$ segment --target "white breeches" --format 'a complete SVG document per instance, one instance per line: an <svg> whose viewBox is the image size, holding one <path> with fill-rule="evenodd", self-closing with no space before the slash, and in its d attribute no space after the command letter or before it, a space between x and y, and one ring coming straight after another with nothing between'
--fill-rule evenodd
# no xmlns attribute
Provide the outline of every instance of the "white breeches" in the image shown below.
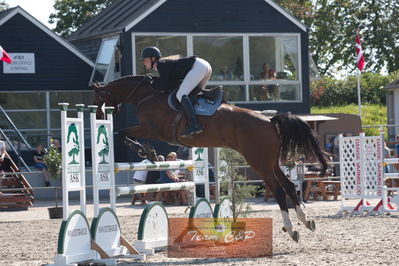
<svg viewBox="0 0 399 266"><path fill-rule="evenodd" d="M198 85L201 89L205 88L206 84L209 80L211 76L212 72L212 69L209 63L203 59L199 58L196 58L192 68L187 74L183 80L178 91L176 95L177 99L181 102L182 96L185 95L189 95L190 92Z"/></svg>

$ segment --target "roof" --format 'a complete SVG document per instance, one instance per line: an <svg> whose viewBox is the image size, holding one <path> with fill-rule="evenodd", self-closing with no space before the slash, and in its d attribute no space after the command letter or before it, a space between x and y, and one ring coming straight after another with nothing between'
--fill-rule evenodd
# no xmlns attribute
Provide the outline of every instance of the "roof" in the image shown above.
<svg viewBox="0 0 399 266"><path fill-rule="evenodd" d="M69 50L82 60L92 67L94 67L94 63L80 52L78 49L66 40L58 35L39 21L19 6L12 8L0 12L0 27L5 23L16 15L19 14L26 18L28 20L43 31L48 35L57 41L67 49Z"/></svg>
<svg viewBox="0 0 399 266"><path fill-rule="evenodd" d="M5 17L11 12L18 7L13 7L15 8L11 8L1 11L0 12L0 21Z"/></svg>
<svg viewBox="0 0 399 266"><path fill-rule="evenodd" d="M89 39L113 34L117 34L129 30L150 14L164 3L172 0L114 0L111 4L69 36L68 40L72 41L85 39ZM296 25L305 32L307 31L306 26L276 3L272 0L263 0ZM244 5L245 0L243 0Z"/></svg>
<svg viewBox="0 0 399 266"><path fill-rule="evenodd" d="M143 15L147 15L164 3L167 0L114 0L110 5L82 26L68 37L68 40L74 41L73 40L90 38L109 34L122 32L126 26L139 19L140 21L143 17Z"/></svg>
<svg viewBox="0 0 399 266"><path fill-rule="evenodd" d="M396 80L390 83L386 86L381 89L385 90L394 90L399 89L399 79Z"/></svg>

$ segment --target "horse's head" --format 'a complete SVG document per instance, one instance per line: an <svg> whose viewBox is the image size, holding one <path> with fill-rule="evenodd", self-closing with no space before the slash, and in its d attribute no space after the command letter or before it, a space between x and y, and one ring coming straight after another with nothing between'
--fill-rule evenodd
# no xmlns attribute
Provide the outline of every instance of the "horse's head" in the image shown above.
<svg viewBox="0 0 399 266"><path fill-rule="evenodd" d="M114 114L119 111L119 105L123 102L131 103L135 105L139 103L148 93L154 93L148 88L151 87L146 80L145 76L127 76L115 80L110 82L103 86L98 83L93 83L89 86L95 91L95 98L93 104L98 106L97 113L97 117L100 118L102 117L100 109L103 104L114 107Z"/></svg>
<svg viewBox="0 0 399 266"><path fill-rule="evenodd" d="M113 93L112 87L107 84L103 86L96 82L97 83L92 83L90 84L90 88L94 89L95 95L93 105L94 105L98 106L96 115L98 119L103 119L105 114L101 111L101 107L105 104L105 106L110 106L114 107L114 114L116 114L119 110L119 106L121 102L116 96L118 96Z"/></svg>

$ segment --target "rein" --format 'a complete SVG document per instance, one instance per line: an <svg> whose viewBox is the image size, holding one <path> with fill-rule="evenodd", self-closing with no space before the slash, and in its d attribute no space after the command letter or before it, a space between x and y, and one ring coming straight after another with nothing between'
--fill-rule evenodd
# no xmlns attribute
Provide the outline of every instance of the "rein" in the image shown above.
<svg viewBox="0 0 399 266"><path fill-rule="evenodd" d="M149 95L145 97L137 103L136 108L138 109L140 105L141 105L148 100L154 98L155 96L156 95L153 94Z"/></svg>
<svg viewBox="0 0 399 266"><path fill-rule="evenodd" d="M130 99L129 98L133 93L134 92L144 83L144 77L141 82L135 87L130 91L126 97L126 99Z"/></svg>

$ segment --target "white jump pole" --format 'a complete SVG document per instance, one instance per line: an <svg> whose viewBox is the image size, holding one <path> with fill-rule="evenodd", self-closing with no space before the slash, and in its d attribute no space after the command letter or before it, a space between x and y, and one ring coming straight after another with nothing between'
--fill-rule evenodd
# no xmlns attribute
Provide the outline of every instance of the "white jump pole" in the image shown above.
<svg viewBox="0 0 399 266"><path fill-rule="evenodd" d="M195 188L195 183L193 182L180 182L178 183L154 184L146 185L133 185L122 187L117 187L116 190L116 194L117 196L130 194L141 193L153 192L166 191L187 190Z"/></svg>
<svg viewBox="0 0 399 266"><path fill-rule="evenodd" d="M143 162L135 163L115 163L115 170L116 172L134 170L134 171L139 170L155 171L164 170L172 170L186 168L190 168L194 167L194 162L191 160L187 160L183 161L171 161L159 162L147 163Z"/></svg>

